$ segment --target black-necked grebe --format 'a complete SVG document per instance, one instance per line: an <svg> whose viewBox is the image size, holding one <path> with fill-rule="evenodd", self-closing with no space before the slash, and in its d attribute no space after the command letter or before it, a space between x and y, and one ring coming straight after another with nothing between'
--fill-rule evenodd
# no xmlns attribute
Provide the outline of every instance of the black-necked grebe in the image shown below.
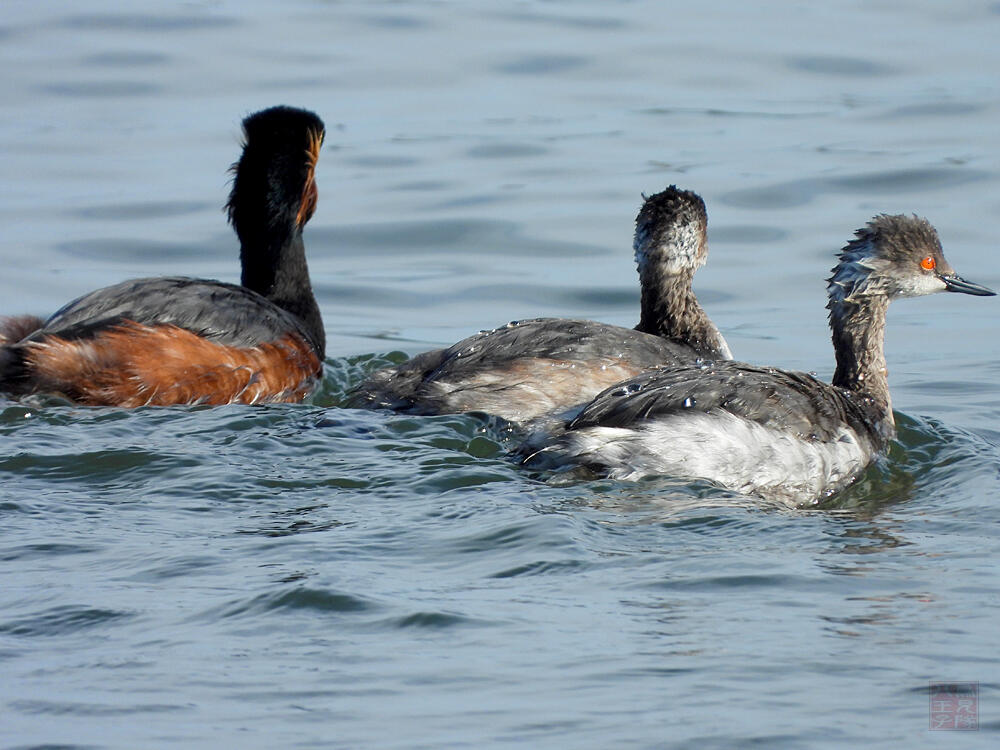
<svg viewBox="0 0 1000 750"><path fill-rule="evenodd" d="M348 402L354 406L432 414L482 411L516 422L526 422L545 414L557 413L583 403L608 386L658 365L693 361L699 358L728 359L732 356L726 342L699 303L691 287L694 272L705 263L707 253L705 204L697 194L671 187L646 199L636 219L634 247L641 283L641 320L634 330L587 320L542 318L514 322L497 329L476 334L446 349L426 352L397 367L378 371L356 388Z"/></svg>
<svg viewBox="0 0 1000 750"><path fill-rule="evenodd" d="M925 220L915 217L881 215L872 220L841 252L828 285L830 319L837 364L832 384L823 383L810 375L734 362L703 363L648 372L603 391L572 420L554 433L539 431L520 449L526 465L586 465L614 478L635 479L652 473L708 480L741 493L800 503L829 494L849 484L895 435L883 348L886 312L891 299L947 291L986 296L995 292L959 278L944 257L936 230Z"/></svg>
<svg viewBox="0 0 1000 750"><path fill-rule="evenodd" d="M37 328L31 318L14 318L5 330L12 341L0 348L0 390L11 394L56 393L82 404L122 406L300 401L321 377L325 338L320 312L310 284L301 231L314 212L317 199L315 168L325 131L322 121L310 111L276 106L249 116L243 122L245 142L226 209L241 242L242 285L181 277L150 278L127 281L90 293L68 304Z"/></svg>

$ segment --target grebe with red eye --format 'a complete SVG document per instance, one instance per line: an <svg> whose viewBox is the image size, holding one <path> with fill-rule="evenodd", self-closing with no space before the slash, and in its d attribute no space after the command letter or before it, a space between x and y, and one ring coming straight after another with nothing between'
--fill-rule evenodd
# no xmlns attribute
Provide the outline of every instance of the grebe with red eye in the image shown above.
<svg viewBox="0 0 1000 750"><path fill-rule="evenodd" d="M635 479L652 474L710 480L730 490L793 503L810 501L845 487L879 454L886 450L895 433L883 346L887 307L892 299L949 291L982 296L995 295L991 289L960 279L944 257L936 231L926 220L915 217L880 215L869 222L841 252L828 285L828 308L837 365L832 384L823 383L810 375L730 361L681 366L648 372L601 392L569 423L533 434L520 450L525 464L544 467L585 465L613 478Z"/></svg>
<svg viewBox="0 0 1000 750"><path fill-rule="evenodd" d="M13 395L57 393L81 404L123 406L299 401L309 393L321 375L325 346L324 328L309 278L301 232L317 206L315 168L325 131L322 120L310 111L276 106L253 114L243 120L245 142L226 209L241 243L242 285L182 277L149 278L126 281L85 295L63 307L44 323L29 317L12 318L0 330L0 391Z"/></svg>
<svg viewBox="0 0 1000 750"><path fill-rule="evenodd" d="M482 411L516 422L525 422L584 403L606 387L658 365L693 361L699 358L728 359L732 356L725 340L699 303L691 287L694 272L705 263L707 252L705 204L697 194L673 186L644 200L636 221L634 247L641 284L641 320L634 330L587 320L542 318L513 322L503 327L471 336L446 349L426 352L397 367L377 371L349 396L349 405L370 408L386 408L413 413L434 414Z"/></svg>

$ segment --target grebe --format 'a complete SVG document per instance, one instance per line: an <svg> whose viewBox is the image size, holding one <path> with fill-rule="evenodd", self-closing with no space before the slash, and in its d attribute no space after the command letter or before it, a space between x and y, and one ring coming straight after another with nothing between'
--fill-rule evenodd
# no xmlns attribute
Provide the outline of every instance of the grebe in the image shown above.
<svg viewBox="0 0 1000 750"><path fill-rule="evenodd" d="M890 300L945 291L987 296L995 292L958 277L943 255L937 233L927 221L917 217L879 215L843 248L828 284L828 309L837 366L831 385L806 374L734 362L709 362L650 371L602 392L554 434L537 431L520 450L527 466L585 465L613 478L634 479L651 474L709 480L740 493L799 503L830 494L850 483L878 455L886 450L895 433L883 348L886 313Z"/></svg>
<svg viewBox="0 0 1000 750"><path fill-rule="evenodd" d="M584 403L606 387L658 365L693 361L699 358L731 359L729 347L698 301L691 287L694 272L705 263L707 216L704 201L695 193L672 187L645 199L636 220L634 247L641 283L641 320L634 330L587 320L543 318L512 322L503 327L478 333L446 349L426 352L397 367L378 371L358 386L348 400L349 405L430 414L482 411L521 423Z"/></svg>
<svg viewBox="0 0 1000 750"><path fill-rule="evenodd" d="M245 140L227 207L228 216L241 242L242 285L182 277L145 278L127 281L92 292L66 305L42 324L27 316L12 319L0 332L0 382L0 391L15 395L55 392L84 405L142 406L198 403L209 404L297 401L307 395L321 375L325 346L324 328L308 275L302 231L317 206L315 168L325 131L321 119L307 110L276 106L250 115L242 122Z"/></svg>

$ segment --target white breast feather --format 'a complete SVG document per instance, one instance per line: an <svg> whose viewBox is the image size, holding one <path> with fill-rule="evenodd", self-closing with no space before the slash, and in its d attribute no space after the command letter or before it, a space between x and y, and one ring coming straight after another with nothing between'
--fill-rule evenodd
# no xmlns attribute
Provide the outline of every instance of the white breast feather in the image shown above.
<svg viewBox="0 0 1000 750"><path fill-rule="evenodd" d="M874 450L867 442L861 443L853 430L843 427L834 442L806 441L787 432L768 428L725 412L684 414L650 421L631 428L590 427L566 433L556 451L577 459L607 467L612 478L631 480L655 474L713 481L731 490L797 504L815 499L848 483L871 459Z"/></svg>

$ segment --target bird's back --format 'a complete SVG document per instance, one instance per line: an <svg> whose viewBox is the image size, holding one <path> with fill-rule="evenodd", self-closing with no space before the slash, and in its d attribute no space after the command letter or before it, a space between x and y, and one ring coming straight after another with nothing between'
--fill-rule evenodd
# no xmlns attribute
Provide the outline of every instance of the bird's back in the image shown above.
<svg viewBox="0 0 1000 750"><path fill-rule="evenodd" d="M481 411L524 423L541 415L562 411L582 404L607 387L657 365L692 361L698 355L690 347L635 330L587 320L543 318L513 322L500 328L475 334L448 348L426 352L397 367L375 373L350 396L352 405L425 413L450 413Z"/></svg>
<svg viewBox="0 0 1000 750"><path fill-rule="evenodd" d="M220 344L237 347L251 347L277 339L291 331L309 341L308 334L297 318L246 287L217 281L183 277L155 277L129 280L91 292L69 303L55 313L37 330L28 337L26 341L37 341L53 335L68 339L85 338L124 321L150 326L169 325L184 329Z"/></svg>
<svg viewBox="0 0 1000 750"><path fill-rule="evenodd" d="M736 417L757 423L765 428L787 432L799 438L822 441L830 440L845 425L859 432L868 432L875 417L864 397L831 386L806 373L763 367L732 361L714 361L652 370L606 390L593 399L569 425L570 430L596 426L613 427L635 427L647 420L701 412L724 411Z"/></svg>

